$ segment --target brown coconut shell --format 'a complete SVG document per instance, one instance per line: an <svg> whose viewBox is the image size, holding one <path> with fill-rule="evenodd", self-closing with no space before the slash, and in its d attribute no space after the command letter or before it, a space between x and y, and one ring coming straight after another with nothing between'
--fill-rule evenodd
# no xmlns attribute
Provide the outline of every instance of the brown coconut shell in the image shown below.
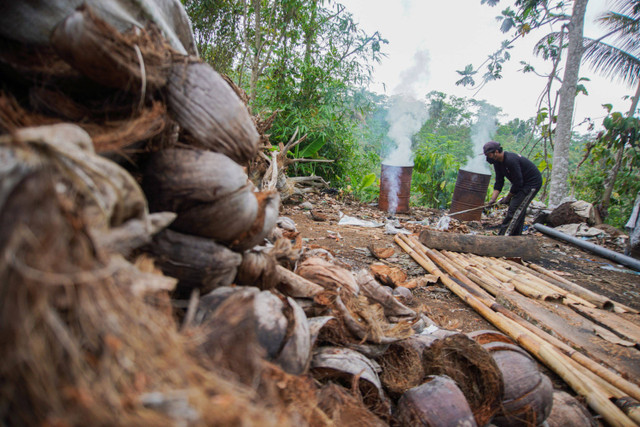
<svg viewBox="0 0 640 427"><path fill-rule="evenodd" d="M109 87L140 93L150 92L165 86L171 65L171 49L162 43L163 37L157 32L150 34L141 28L130 34L121 34L113 27L93 14L89 7L82 5L55 28L50 38L51 44L58 54L80 72L91 79Z"/></svg>
<svg viewBox="0 0 640 427"><path fill-rule="evenodd" d="M491 354L465 334L451 331L439 330L431 334L424 336L432 340L423 350L422 361L425 373L429 375L446 375L453 379L464 394L478 425L485 425L498 413L503 403L501 397L506 387L506 383L497 363L493 359Z"/></svg>
<svg viewBox="0 0 640 427"><path fill-rule="evenodd" d="M595 427L597 424L594 419L590 414L586 407L575 398L567 393L562 391L553 391L553 403L551 411L546 421L546 425L550 427L582 426L586 427Z"/></svg>
<svg viewBox="0 0 640 427"><path fill-rule="evenodd" d="M491 422L498 426L523 426L540 425L546 420L550 413L553 402L553 387L548 377L540 372L534 359L525 351L517 345L501 342L485 343L481 346L491 354L502 374L504 381L504 391L502 399L502 409Z"/></svg>
<svg viewBox="0 0 640 427"><path fill-rule="evenodd" d="M208 351L216 353L221 352L217 357L242 358L249 363L246 369L231 360L224 362L230 364L235 372L243 378L248 379L259 373L260 365L256 359L261 358L275 363L288 373L298 375L306 371L311 357L311 337L306 315L293 299L280 297L270 292L251 287L222 287L202 297L194 321L212 329L208 339L204 346ZM226 338L232 332L217 330L224 327L225 316L232 316L232 326L243 338L243 343L231 341L227 342ZM255 360L247 360L245 355L239 354L246 350ZM221 336L224 344L214 342Z"/></svg>
<svg viewBox="0 0 640 427"><path fill-rule="evenodd" d="M241 250L250 248L261 242L275 225L279 208L279 198L277 193L268 192L260 193L255 192L244 171L238 164L222 154L198 150L176 149L168 149L153 154L147 164L143 180L143 186L152 211L173 211L179 215L170 228L184 233L214 239L235 249Z"/></svg>
<svg viewBox="0 0 640 427"><path fill-rule="evenodd" d="M201 294L205 294L216 288L232 284L242 261L242 255L233 251L211 239L179 233L172 230L164 230L154 236L152 243L145 249L154 256L157 266L167 275L179 279L175 297L188 297L193 289L198 289Z"/></svg>
<svg viewBox="0 0 640 427"><path fill-rule="evenodd" d="M245 105L222 77L209 64L198 62L178 62L173 64L166 89L169 110L174 118L186 132L184 138L193 146L223 154L241 164L246 165L255 158L258 150L259 135Z"/></svg>
<svg viewBox="0 0 640 427"><path fill-rule="evenodd" d="M407 427L420 426L438 427L465 426L473 427L477 425L474 419L473 414L463 394L454 381L446 376L428 376L426 382L405 392L398 402L397 408L394 418L398 425Z"/></svg>

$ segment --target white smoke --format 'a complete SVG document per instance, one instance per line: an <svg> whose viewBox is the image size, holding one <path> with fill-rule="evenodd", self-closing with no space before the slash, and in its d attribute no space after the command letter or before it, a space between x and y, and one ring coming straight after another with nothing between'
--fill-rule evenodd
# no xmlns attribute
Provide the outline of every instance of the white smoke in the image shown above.
<svg viewBox="0 0 640 427"><path fill-rule="evenodd" d="M429 55L427 50L415 52L414 63L400 74L401 82L394 90L394 94L391 98L386 118L389 128L387 136L395 145L383 161L385 165L401 167L413 166L413 157L411 139L420 129L428 117L426 105L417 99L418 87L424 85L429 76ZM399 178L400 169L388 168L385 172L385 177L388 181L388 212L395 213L398 204Z"/></svg>
<svg viewBox="0 0 640 427"><path fill-rule="evenodd" d="M460 169L475 173L491 175L491 170L489 165L486 161L482 149L484 144L491 140L497 128L496 121L496 117L498 108L484 104L480 109L476 123L474 123L471 129L472 151L472 155L467 158L467 163Z"/></svg>

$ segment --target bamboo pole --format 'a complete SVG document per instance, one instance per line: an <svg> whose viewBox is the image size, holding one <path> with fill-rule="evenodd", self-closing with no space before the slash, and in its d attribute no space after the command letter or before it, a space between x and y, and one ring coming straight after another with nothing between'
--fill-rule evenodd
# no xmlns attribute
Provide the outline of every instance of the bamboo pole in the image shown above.
<svg viewBox="0 0 640 427"><path fill-rule="evenodd" d="M624 312L639 314L640 312L637 310L620 303L611 300L601 295L587 289L556 274L553 272L535 264L529 263L525 263L524 267L550 278L559 286L570 291L583 298L593 303L606 309L612 305L614 310L619 313Z"/></svg>
<svg viewBox="0 0 640 427"><path fill-rule="evenodd" d="M572 303L580 304L592 308L596 308L597 305L575 294L568 290L558 286L537 276L522 268L515 262L509 262L505 260L495 259L505 268L514 269L525 276L530 280L540 284L559 294L564 296L565 300L565 305Z"/></svg>
<svg viewBox="0 0 640 427"><path fill-rule="evenodd" d="M504 315L495 311L484 303L480 299L464 286L469 280L461 280L461 285L456 282L438 268L434 262L437 262L446 269L453 267L442 256L423 246L422 250L429 258L428 262L413 247L409 253L417 262L431 273L435 275L453 292L466 302L480 314L497 327L515 340L551 368L571 386L575 391L584 396L591 407L597 412L610 424L616 426L634 425L633 421L612 403L608 399L601 387L591 380L588 375L577 375L570 371L576 366L580 370L585 369L571 363L571 359L558 351L554 347ZM409 247L408 237L398 234L394 239L402 248ZM456 268L448 272L455 277Z"/></svg>

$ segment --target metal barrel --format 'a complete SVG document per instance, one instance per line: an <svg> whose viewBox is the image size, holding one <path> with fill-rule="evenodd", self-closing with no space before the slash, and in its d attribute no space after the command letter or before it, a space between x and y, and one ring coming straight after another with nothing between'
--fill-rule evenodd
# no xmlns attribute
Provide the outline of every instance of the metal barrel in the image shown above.
<svg viewBox="0 0 640 427"><path fill-rule="evenodd" d="M393 213L407 213L409 210L409 203L411 187L411 182L413 166L394 166L382 164L381 167L380 190L378 205L381 210Z"/></svg>
<svg viewBox="0 0 640 427"><path fill-rule="evenodd" d="M482 206L484 202L491 177L491 175L476 173L460 169L457 178L449 214ZM456 220L464 221L481 220L482 209L472 211L453 216Z"/></svg>

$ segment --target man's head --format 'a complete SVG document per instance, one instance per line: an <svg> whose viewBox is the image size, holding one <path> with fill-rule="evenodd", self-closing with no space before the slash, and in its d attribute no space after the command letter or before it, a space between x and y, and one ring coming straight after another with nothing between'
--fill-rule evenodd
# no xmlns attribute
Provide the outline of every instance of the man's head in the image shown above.
<svg viewBox="0 0 640 427"><path fill-rule="evenodd" d="M492 141L488 141L490 142L485 143L483 147L483 152L486 157L486 161L491 164L494 164L496 160L502 160L497 158L503 150L501 146L498 142Z"/></svg>

